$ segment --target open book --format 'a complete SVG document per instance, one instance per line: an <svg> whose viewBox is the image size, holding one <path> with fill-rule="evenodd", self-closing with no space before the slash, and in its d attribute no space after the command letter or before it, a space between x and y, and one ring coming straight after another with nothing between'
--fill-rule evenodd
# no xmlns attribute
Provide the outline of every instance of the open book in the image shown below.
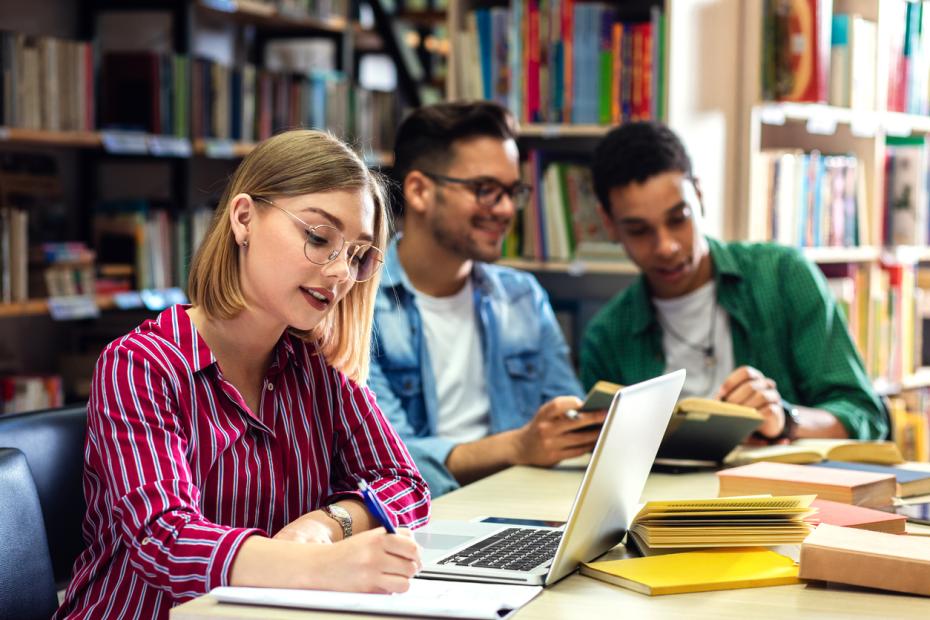
<svg viewBox="0 0 930 620"><path fill-rule="evenodd" d="M665 460L721 462L733 448L743 442L762 422L762 415L752 408L711 399L689 397L680 400L670 421L656 458ZM595 411L609 408L615 393L623 386L601 380L591 388L580 411Z"/></svg>
<svg viewBox="0 0 930 620"><path fill-rule="evenodd" d="M869 463L885 465L894 465L904 461L900 451L895 443L890 441L861 441L845 439L799 439L788 445L779 445L755 447L747 446L739 446L725 458L725 465L735 466L764 461L797 464L808 464L820 462L825 460Z"/></svg>
<svg viewBox="0 0 930 620"><path fill-rule="evenodd" d="M647 502L636 516L628 534L628 540L645 556L697 548L722 547L770 546L801 543L811 530L811 525L804 520L816 512L812 507L815 496L753 496Z"/></svg>

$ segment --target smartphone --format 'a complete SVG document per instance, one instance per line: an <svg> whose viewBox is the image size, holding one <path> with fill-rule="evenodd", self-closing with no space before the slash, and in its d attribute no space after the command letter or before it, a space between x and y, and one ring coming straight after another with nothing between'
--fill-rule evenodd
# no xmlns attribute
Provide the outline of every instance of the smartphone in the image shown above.
<svg viewBox="0 0 930 620"><path fill-rule="evenodd" d="M622 386L604 381L598 381L591 389L586 396L582 405L578 410L579 414L583 416L585 412L593 412L605 410L609 408L616 393ZM601 429L601 423L595 423L577 429L573 432L584 432Z"/></svg>
<svg viewBox="0 0 930 620"><path fill-rule="evenodd" d="M894 510L897 514L905 516L908 521L915 523L926 525L930 525L930 502L910 504L895 506Z"/></svg>

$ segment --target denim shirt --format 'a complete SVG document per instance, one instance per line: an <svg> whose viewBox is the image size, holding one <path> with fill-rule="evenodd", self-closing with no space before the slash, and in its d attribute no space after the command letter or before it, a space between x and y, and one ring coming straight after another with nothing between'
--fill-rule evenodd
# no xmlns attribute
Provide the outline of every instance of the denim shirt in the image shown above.
<svg viewBox="0 0 930 620"><path fill-rule="evenodd" d="M583 396L581 386L570 365L568 349L545 292L532 275L513 269L475 262L471 275L490 405L489 420L491 435L522 426L531 419L542 404L555 397L565 395ZM434 375L422 329L421 316L415 303L414 290L399 261L396 238L387 249L384 271L375 307L375 326L369 384L382 410L406 444L435 497L460 486L444 465L455 443L436 434L439 406Z"/></svg>

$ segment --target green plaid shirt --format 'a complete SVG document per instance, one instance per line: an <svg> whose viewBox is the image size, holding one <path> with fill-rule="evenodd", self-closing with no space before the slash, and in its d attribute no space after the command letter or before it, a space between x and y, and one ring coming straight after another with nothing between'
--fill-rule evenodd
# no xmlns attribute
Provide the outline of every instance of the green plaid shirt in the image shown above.
<svg viewBox="0 0 930 620"><path fill-rule="evenodd" d="M885 438L888 430L883 408L847 330L846 322L828 289L823 274L795 249L766 243L725 243L708 238L713 265L718 303L729 314L735 366L751 365L776 382L781 396L792 404L828 410L844 424L850 437L862 439ZM663 374L665 366L661 327L657 321L644 276L640 276L630 287L613 299L593 318L584 335L581 350L581 379L587 389L599 379L627 385Z"/></svg>

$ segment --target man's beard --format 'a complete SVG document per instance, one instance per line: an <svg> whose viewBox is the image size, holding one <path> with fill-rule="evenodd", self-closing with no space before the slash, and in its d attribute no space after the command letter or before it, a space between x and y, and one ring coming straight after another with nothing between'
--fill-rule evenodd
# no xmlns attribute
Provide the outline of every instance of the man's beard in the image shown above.
<svg viewBox="0 0 930 620"><path fill-rule="evenodd" d="M444 207L443 201L437 196L435 215L430 222L430 230L439 244L464 259L485 262L494 262L500 259L501 253L502 241L498 243L492 248L483 247L474 241L468 234L468 229L450 218L450 210ZM474 220L482 218L473 215L467 227L475 226ZM509 220L488 216L482 219L492 219L499 222L505 222Z"/></svg>

